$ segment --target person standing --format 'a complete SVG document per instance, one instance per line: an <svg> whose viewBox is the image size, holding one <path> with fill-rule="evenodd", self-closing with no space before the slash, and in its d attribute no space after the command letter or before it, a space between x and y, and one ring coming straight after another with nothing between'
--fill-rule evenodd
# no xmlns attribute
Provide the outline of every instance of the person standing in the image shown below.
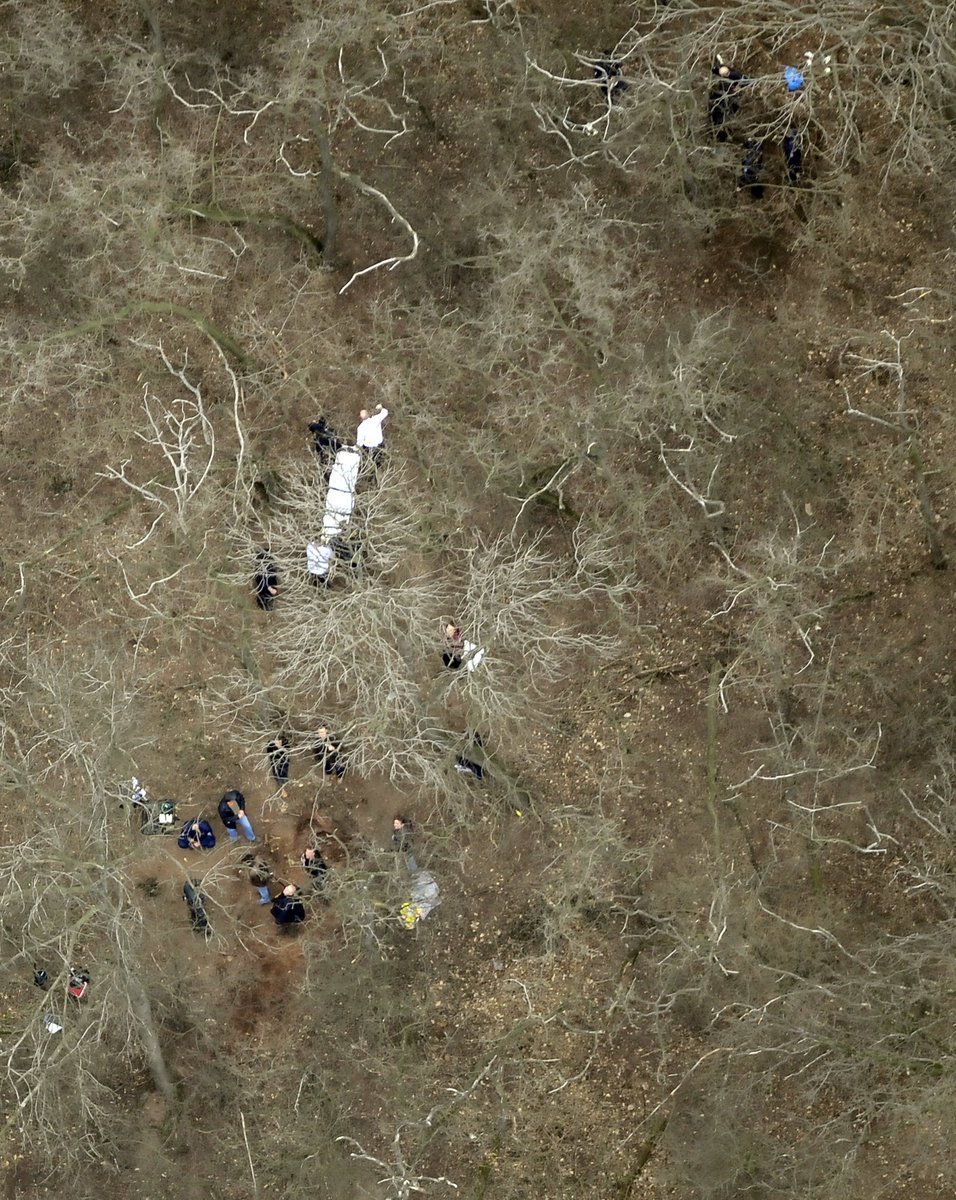
<svg viewBox="0 0 956 1200"><path fill-rule="evenodd" d="M368 452L376 462L382 456L384 445L384 431L383 426L389 415L389 410L378 403L374 413L370 415L369 411L363 408L359 413L360 421L356 434L356 445L361 449Z"/></svg>
<svg viewBox="0 0 956 1200"><path fill-rule="evenodd" d="M272 903L271 912L276 924L281 927L295 925L305 920L305 907L302 901L301 895L294 884L288 884Z"/></svg>
<svg viewBox="0 0 956 1200"><path fill-rule="evenodd" d="M278 594L278 583L277 568L266 551L259 551L256 556L256 569L254 577L254 591L258 606L265 611L270 611Z"/></svg>
<svg viewBox="0 0 956 1200"><path fill-rule="evenodd" d="M308 427L313 439L313 450L324 462L331 463L342 444L335 432L323 416L316 421L311 422Z"/></svg>
<svg viewBox="0 0 956 1200"><path fill-rule="evenodd" d="M314 889L321 892L324 888L326 875L328 867L320 851L316 848L310 846L304 850L300 860L300 864L305 872L310 876Z"/></svg>
<svg viewBox="0 0 956 1200"><path fill-rule="evenodd" d="M404 855L406 865L410 871L414 871L418 869L414 853L414 838L415 832L413 822L407 817L401 814L396 814L393 820L392 847L395 851Z"/></svg>
<svg viewBox="0 0 956 1200"><path fill-rule="evenodd" d="M274 879L270 864L264 858L250 853L242 855L241 865L247 873L248 880L258 891L260 905L265 905L270 903L269 883Z"/></svg>
<svg viewBox="0 0 956 1200"><path fill-rule="evenodd" d="M445 667L456 670L461 667L464 648L464 641L462 629L451 622L444 625L444 632L446 648L442 655L442 660Z"/></svg>
<svg viewBox="0 0 956 1200"><path fill-rule="evenodd" d="M737 113L739 108L739 92L750 83L747 76L737 68L729 66L718 56L712 68L714 82L709 99L709 115L718 141L725 142L728 138L728 132L725 127Z"/></svg>
<svg viewBox="0 0 956 1200"><path fill-rule="evenodd" d="M414 835L414 827L412 821L403 814L396 814L393 819L392 845L394 850L398 852L407 853L412 847L412 842Z"/></svg>
<svg viewBox="0 0 956 1200"><path fill-rule="evenodd" d="M238 833L237 826L241 827L245 836L248 841L256 841L256 836L245 811L245 803L243 794L237 790L232 790L225 793L219 803L218 812L228 835L231 840L238 840Z"/></svg>
<svg viewBox="0 0 956 1200"><path fill-rule="evenodd" d="M764 185L760 182L763 169L763 159L764 145L762 141L751 139L746 142L746 152L742 160L741 173L738 183L740 189L748 188L753 199L762 199L765 191Z"/></svg>
<svg viewBox="0 0 956 1200"><path fill-rule="evenodd" d="M784 139L783 146L788 182L795 185L800 177L803 167L802 137L799 129L791 127Z"/></svg>
<svg viewBox="0 0 956 1200"><path fill-rule="evenodd" d="M344 776L346 768L339 760L339 746L333 743L327 727L323 726L318 729L313 750L314 756L326 775L334 775L340 779Z"/></svg>
<svg viewBox="0 0 956 1200"><path fill-rule="evenodd" d="M622 62L614 59L612 50L604 50L602 58L592 62L593 76L599 83L608 104L616 104L622 100L629 87L627 81L621 78L624 67Z"/></svg>
<svg viewBox="0 0 956 1200"><path fill-rule="evenodd" d="M266 746L266 754L269 760L270 769L277 786L277 790L284 800L287 796L286 786L288 782L290 766L290 758L287 739L284 734L280 734Z"/></svg>
<svg viewBox="0 0 956 1200"><path fill-rule="evenodd" d="M331 546L313 540L306 545L306 561L309 581L313 586L324 587L328 585L331 566L334 558L334 552Z"/></svg>

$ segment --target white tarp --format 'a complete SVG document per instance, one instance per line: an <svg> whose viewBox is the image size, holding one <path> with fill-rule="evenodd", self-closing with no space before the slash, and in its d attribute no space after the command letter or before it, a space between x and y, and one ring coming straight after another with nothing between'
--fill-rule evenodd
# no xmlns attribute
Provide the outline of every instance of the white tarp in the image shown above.
<svg viewBox="0 0 956 1200"><path fill-rule="evenodd" d="M354 508L357 484L362 460L361 452L354 448L345 448L337 452L330 472L326 502L326 509L323 521L323 537L328 540L340 534L347 526Z"/></svg>

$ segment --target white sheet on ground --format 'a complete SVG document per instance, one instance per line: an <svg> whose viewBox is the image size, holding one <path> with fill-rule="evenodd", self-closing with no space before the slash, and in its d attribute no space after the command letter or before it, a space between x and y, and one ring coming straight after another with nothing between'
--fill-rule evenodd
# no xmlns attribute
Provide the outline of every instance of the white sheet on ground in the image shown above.
<svg viewBox="0 0 956 1200"><path fill-rule="evenodd" d="M335 457L330 473L326 501L326 509L323 521L323 535L327 540L341 533L347 525L351 516L355 502L357 484L361 465L361 452L354 448L340 449Z"/></svg>

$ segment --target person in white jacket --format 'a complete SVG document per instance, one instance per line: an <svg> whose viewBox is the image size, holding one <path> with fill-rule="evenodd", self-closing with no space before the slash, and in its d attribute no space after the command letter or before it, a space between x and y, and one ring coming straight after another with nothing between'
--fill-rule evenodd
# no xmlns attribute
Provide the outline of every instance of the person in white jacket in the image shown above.
<svg viewBox="0 0 956 1200"><path fill-rule="evenodd" d="M316 586L327 586L331 566L335 553L329 545L320 543L316 540L308 543L306 547L306 557L309 582Z"/></svg>
<svg viewBox="0 0 956 1200"><path fill-rule="evenodd" d="M362 409L359 414L360 420L356 435L356 443L359 448L374 452L380 450L384 442L384 434L383 425L389 414L389 410L380 404L376 408L375 412L372 416L367 409Z"/></svg>

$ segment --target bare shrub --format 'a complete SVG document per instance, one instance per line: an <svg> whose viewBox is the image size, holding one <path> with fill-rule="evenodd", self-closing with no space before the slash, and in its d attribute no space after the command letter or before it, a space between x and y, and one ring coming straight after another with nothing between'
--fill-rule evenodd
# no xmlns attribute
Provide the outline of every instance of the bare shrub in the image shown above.
<svg viewBox="0 0 956 1200"><path fill-rule="evenodd" d="M581 536L577 562L570 568L537 540L503 535L487 541L475 530L469 546L441 538L443 499L426 505L404 470L391 465L361 476L356 506L342 539L355 551L352 567L336 560L328 588L310 586L305 568L305 545L322 536L324 489L311 466L288 471L281 504L264 538L279 569L282 596L265 641L271 663L263 681L233 679L226 708L250 745L261 741L263 705L285 714L303 732L333 724L357 771L382 771L395 781L415 779L440 787L449 752L444 749L452 706L461 709L467 728L503 730L533 703L540 708L547 685L568 676L581 654L597 658L612 651L614 638L585 631L574 609L608 601L619 605L632 593L629 580L608 575L613 556L600 540ZM485 655L454 673L441 667L442 621L454 618ZM248 575L235 581L248 589L258 541L240 533Z"/></svg>
<svg viewBox="0 0 956 1200"><path fill-rule="evenodd" d="M953 8L923 3L903 17L872 23L866 5L850 0L821 11L796 12L770 0L754 9L733 5L716 13L698 4L659 7L620 37L610 56L625 65L629 89L618 106L603 102L589 66L607 56L595 51L576 54L577 62L549 65L533 55L529 61L541 88L536 102L543 128L563 144L556 148L563 159L585 167L606 163L632 173L680 204L687 175L714 169L714 150L708 146L706 103L711 67L717 53L744 70L749 79L741 104L747 115L737 121L752 140L774 142L796 127L813 151L816 175L823 180L853 164L868 164L886 178L913 170L933 169L952 67ZM804 87L788 93L782 74L786 65L799 66L804 77Z"/></svg>
<svg viewBox="0 0 956 1200"><path fill-rule="evenodd" d="M76 83L93 59L92 48L84 37L82 28L60 0L51 0L43 5L13 5L13 29L0 42L0 52L6 61L5 78L15 81L22 94L49 93L56 96Z"/></svg>

